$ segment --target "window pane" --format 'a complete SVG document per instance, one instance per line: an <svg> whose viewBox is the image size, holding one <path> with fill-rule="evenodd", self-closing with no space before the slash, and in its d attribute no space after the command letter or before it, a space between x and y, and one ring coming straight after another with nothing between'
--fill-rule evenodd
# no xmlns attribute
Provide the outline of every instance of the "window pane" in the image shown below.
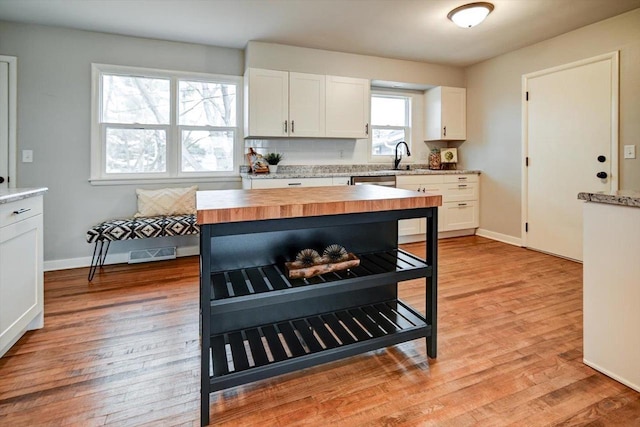
<svg viewBox="0 0 640 427"><path fill-rule="evenodd" d="M139 124L169 124L170 112L170 80L166 79L110 75L102 75L103 82L102 101L102 123Z"/></svg>
<svg viewBox="0 0 640 427"><path fill-rule="evenodd" d="M127 129L107 128L106 133L106 173L154 173L166 171L166 134L165 130L145 129Z"/></svg>
<svg viewBox="0 0 640 427"><path fill-rule="evenodd" d="M182 131L182 172L227 171L233 171L233 163L234 131Z"/></svg>
<svg viewBox="0 0 640 427"><path fill-rule="evenodd" d="M372 155L395 155L395 147L398 142L405 141L405 133L403 129L382 129L372 128ZM405 154L404 147L402 153Z"/></svg>
<svg viewBox="0 0 640 427"><path fill-rule="evenodd" d="M406 115L406 102L409 101L405 98L378 97L374 96L372 97L371 114L372 125L385 126L404 126L408 125Z"/></svg>
<svg viewBox="0 0 640 427"><path fill-rule="evenodd" d="M225 84L209 82L193 81L179 81L179 125L202 126L219 126L232 127L236 125L236 87L232 84Z"/></svg>

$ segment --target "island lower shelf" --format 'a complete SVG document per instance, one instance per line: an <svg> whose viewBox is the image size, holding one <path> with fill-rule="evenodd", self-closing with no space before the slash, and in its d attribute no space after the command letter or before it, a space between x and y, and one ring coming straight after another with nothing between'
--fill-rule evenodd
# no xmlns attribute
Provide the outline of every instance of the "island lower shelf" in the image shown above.
<svg viewBox="0 0 640 427"><path fill-rule="evenodd" d="M298 370L376 349L431 335L431 328L424 317L400 300L392 300L384 302L310 316L212 336L210 357L213 363L210 382L212 390L218 390Z"/></svg>

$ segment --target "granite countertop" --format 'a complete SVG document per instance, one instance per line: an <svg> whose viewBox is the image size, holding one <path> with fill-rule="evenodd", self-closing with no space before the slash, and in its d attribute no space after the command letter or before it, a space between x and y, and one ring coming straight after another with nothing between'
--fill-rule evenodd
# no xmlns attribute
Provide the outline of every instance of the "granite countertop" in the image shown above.
<svg viewBox="0 0 640 427"><path fill-rule="evenodd" d="M284 188L253 190L225 190L197 191L197 224L207 224L302 217L387 211L442 206L442 195L424 193L408 190L378 186L330 186L332 187Z"/></svg>
<svg viewBox="0 0 640 427"><path fill-rule="evenodd" d="M456 174L480 174L480 170L432 170L428 169L428 165L412 165L409 170L404 169L396 170L390 169L388 165L367 165L279 165L277 173L257 174L248 173L247 170L241 170L240 177L248 179L285 179L308 178L339 177L364 176L399 175L433 175Z"/></svg>
<svg viewBox="0 0 640 427"><path fill-rule="evenodd" d="M625 206L636 207L640 207L640 191L628 190L621 190L608 193L602 192L598 192L594 193L590 192L582 192L578 194L578 199L591 202Z"/></svg>
<svg viewBox="0 0 640 427"><path fill-rule="evenodd" d="M16 188L0 189L0 204L8 203L43 194L49 189L45 187L40 187L38 188Z"/></svg>

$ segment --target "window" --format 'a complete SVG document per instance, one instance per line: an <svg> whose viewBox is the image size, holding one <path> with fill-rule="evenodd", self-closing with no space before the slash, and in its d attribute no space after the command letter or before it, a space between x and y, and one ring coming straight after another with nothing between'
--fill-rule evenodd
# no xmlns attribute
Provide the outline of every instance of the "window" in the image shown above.
<svg viewBox="0 0 640 427"><path fill-rule="evenodd" d="M240 131L238 125L240 113L239 99L240 77L220 76L93 64L93 73L92 180L173 179L206 177L231 175L236 172L241 154Z"/></svg>
<svg viewBox="0 0 640 427"><path fill-rule="evenodd" d="M407 96L373 93L371 100L371 122L372 126L371 149L371 158L381 160L383 155L385 160L390 156L394 156L396 144L401 141L405 141L410 148L411 146L411 98Z"/></svg>

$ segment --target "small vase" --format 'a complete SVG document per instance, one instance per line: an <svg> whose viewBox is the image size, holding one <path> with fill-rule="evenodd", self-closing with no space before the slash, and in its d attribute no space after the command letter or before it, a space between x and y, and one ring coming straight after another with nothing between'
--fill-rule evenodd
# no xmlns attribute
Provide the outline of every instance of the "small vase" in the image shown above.
<svg viewBox="0 0 640 427"><path fill-rule="evenodd" d="M436 170L442 169L441 168L441 161L440 150L432 150L429 155L429 169Z"/></svg>
<svg viewBox="0 0 640 427"><path fill-rule="evenodd" d="M269 173L273 173L273 174L277 173L278 165L268 165L269 171Z"/></svg>

